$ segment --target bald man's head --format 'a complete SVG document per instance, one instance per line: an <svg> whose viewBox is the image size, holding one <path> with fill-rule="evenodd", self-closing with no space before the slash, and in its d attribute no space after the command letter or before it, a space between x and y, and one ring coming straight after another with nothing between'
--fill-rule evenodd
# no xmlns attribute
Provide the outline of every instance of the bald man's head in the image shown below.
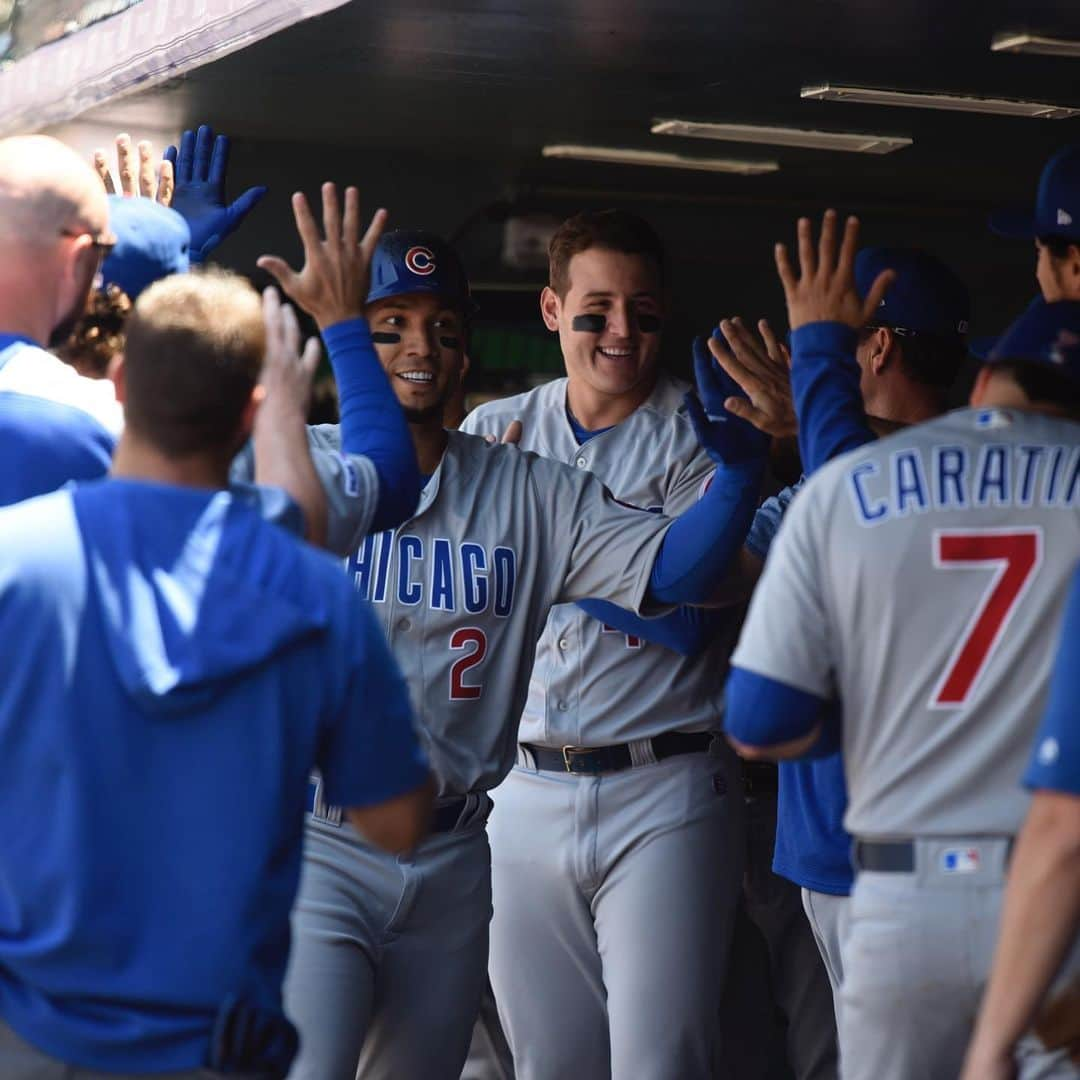
<svg viewBox="0 0 1080 1080"><path fill-rule="evenodd" d="M0 140L0 234L7 240L39 245L52 243L59 234L82 230L97 238L107 234L108 210L105 192L93 169L72 150L53 138L38 135L13 137Z"/></svg>
<svg viewBox="0 0 1080 1080"><path fill-rule="evenodd" d="M47 136L20 136L0 140L0 242L5 256L0 261L0 331L18 330L43 344L64 342L84 310L105 246L112 241L108 226L108 206L103 186L92 168L67 146Z"/></svg>

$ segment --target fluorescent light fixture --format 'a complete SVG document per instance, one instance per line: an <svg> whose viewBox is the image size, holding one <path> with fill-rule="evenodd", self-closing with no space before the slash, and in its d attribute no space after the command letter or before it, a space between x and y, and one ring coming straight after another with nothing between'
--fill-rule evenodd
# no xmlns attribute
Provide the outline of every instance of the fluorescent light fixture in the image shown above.
<svg viewBox="0 0 1080 1080"><path fill-rule="evenodd" d="M1072 40L1048 37L1021 32L996 34L991 43L991 50L996 52L1019 53L1029 53L1069 57L1080 57L1080 40Z"/></svg>
<svg viewBox="0 0 1080 1080"><path fill-rule="evenodd" d="M878 154L884 154L912 145L913 139L904 137L808 130L783 127L704 122L678 119L657 119L651 127L652 134L683 136L749 143Z"/></svg>
<svg viewBox="0 0 1080 1080"><path fill-rule="evenodd" d="M834 100L863 104L899 106L1045 119L1065 119L1080 114L1080 109L1052 104L1010 99L997 99L954 94L910 92L855 87L825 85L801 88L801 97L805 99Z"/></svg>
<svg viewBox="0 0 1080 1080"><path fill-rule="evenodd" d="M545 158L555 158L590 161L603 163L624 164L737 174L749 176L775 172L780 169L776 161L756 161L716 158L701 158L677 154L621 148L580 145L560 145L544 145L542 153Z"/></svg>

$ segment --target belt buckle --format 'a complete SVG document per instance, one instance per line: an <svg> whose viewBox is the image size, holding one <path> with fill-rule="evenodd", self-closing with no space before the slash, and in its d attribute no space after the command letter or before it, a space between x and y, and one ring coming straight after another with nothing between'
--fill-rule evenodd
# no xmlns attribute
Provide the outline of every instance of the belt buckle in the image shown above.
<svg viewBox="0 0 1080 1080"><path fill-rule="evenodd" d="M566 772L571 773L575 772L572 766L572 755L576 753L587 751L587 748L575 745L568 745L562 746L562 754Z"/></svg>

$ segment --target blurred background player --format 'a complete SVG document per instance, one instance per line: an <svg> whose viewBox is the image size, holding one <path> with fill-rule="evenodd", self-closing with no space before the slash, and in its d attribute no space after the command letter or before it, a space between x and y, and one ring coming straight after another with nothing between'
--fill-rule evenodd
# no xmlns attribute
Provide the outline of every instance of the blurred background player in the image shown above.
<svg viewBox="0 0 1080 1080"><path fill-rule="evenodd" d="M413 733L406 689L369 609L343 587L338 565L263 521L259 507L225 489L235 449L249 437L264 390L257 383L265 351L269 392L302 417L317 346L300 355L297 322L270 291L263 307L251 286L230 275L177 275L143 294L128 325L126 355L115 376L126 419L110 479L46 495L0 512L4 564L0 577L0 636L20 647L5 649L0 687L0 736L9 768L0 798L0 877L5 881L0 952L0 1059L5 1080L93 1075L283 1076L296 1047L295 1033L281 1011L280 988L288 951L288 916L299 878L302 816L309 769L317 763L327 788L371 841L401 852L419 841L430 805L426 766ZM40 800L50 812L26 815L26 807Z"/></svg>
<svg viewBox="0 0 1080 1080"><path fill-rule="evenodd" d="M437 776L439 796L432 835L409 860L392 860L340 832L338 812L316 791L287 990L287 1009L302 1031L302 1050L293 1076L331 1080L364 1077L460 1076L485 978L491 901L490 864L485 824L491 803L488 793L513 765L517 720L527 692L533 650L553 604L606 594L630 609L711 596L748 528L762 461L736 462L718 477L708 493L676 522L619 505L593 475L445 428L442 415L461 378L470 301L465 276L453 250L434 234L402 230L384 236L376 255L365 323L349 333L369 332L410 422L421 471L429 477L416 515L398 530L367 539L348 565L361 594L371 599L410 683L422 737ZM303 273L263 260L299 304L309 307ZM732 420L714 442L735 448L740 440L741 422ZM691 798L716 798L710 777L699 792ZM316 239L306 235L305 257L317 256ZM338 434L330 427L321 433L330 446ZM323 334L332 350L337 333Z"/></svg>
<svg viewBox="0 0 1080 1080"><path fill-rule="evenodd" d="M517 766L500 788L490 826L494 890L491 972L495 996L520 1079L567 1076L702 1077L711 1075L720 994L742 871L740 784L732 756L712 737L722 718L718 681L737 623L697 611L663 644L653 644L658 629L601 604L553 608L539 645L521 725ZM640 217L614 210L582 213L566 221L552 238L541 312L547 328L558 333L568 376L523 395L481 406L466 418L462 430L497 438L514 419L522 423L521 447L596 475L623 502L673 516L696 503L715 468L682 401L689 386L658 369L660 337L666 306L663 249L655 231ZM764 459L765 445L747 426L745 454Z"/></svg>
<svg viewBox="0 0 1080 1080"><path fill-rule="evenodd" d="M836 694L842 705L844 763L850 798L845 824L855 837L856 878L844 941L840 1028L844 1075L853 1079L952 1077L958 1072L989 963L1010 843L1025 808L1016 782L1043 703L1063 596L1076 556L1080 355L1069 343L1080 324L1080 307L1057 303L1032 310L1014 326L976 382L972 408L917 426L840 459L812 478L789 512L755 595L729 680L727 727L741 754L783 758L830 750L839 737L826 705ZM857 329L874 316L885 274L865 299L853 287L856 226L850 221L837 259L835 217L826 218L818 253L811 248L808 221L799 222L801 277L795 278L782 249L778 258L793 330L793 380L810 339L816 348L804 359L823 374L818 396L797 401L801 431L823 430L859 405L854 349ZM1071 1067L1032 1048L1027 1065L1045 1075L1072 1075ZM888 607L865 605L868 595L887 598Z"/></svg>
<svg viewBox="0 0 1080 1080"><path fill-rule="evenodd" d="M0 267L0 435L5 447L5 467L0 484L0 503L4 504L55 489L67 480L98 478L106 472L122 421L111 383L83 378L44 348L64 342L85 310L87 298L104 253L112 247L106 198L93 171L78 155L52 138L33 136L0 140L0 236L5 254Z"/></svg>
<svg viewBox="0 0 1080 1080"><path fill-rule="evenodd" d="M1024 782L1033 792L1031 806L1012 855L994 964L961 1080L1012 1080L1016 1075L1015 1046L1034 1024L1045 1000L1052 1014L1055 1004L1050 985L1075 950L1080 919L1080 735L1077 719L1080 715L1080 571L1074 577L1061 637L1048 707L1035 740ZM1071 962L1072 984L1064 990L1066 1030L1062 1034L1076 1058L1078 1042L1076 964Z"/></svg>
<svg viewBox="0 0 1080 1080"><path fill-rule="evenodd" d="M1040 178L1034 210L1004 209L991 216L990 223L992 229L1002 235L1034 240L1037 255L1036 274L1041 294L1046 301L1071 300L1080 302L1080 144L1061 149L1046 165Z"/></svg>

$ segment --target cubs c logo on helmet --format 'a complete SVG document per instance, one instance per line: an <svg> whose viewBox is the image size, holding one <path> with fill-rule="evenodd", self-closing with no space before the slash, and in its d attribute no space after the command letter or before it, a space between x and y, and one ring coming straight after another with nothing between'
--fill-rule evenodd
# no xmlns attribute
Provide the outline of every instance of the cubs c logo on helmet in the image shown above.
<svg viewBox="0 0 1080 1080"><path fill-rule="evenodd" d="M436 268L435 256L429 248L421 246L414 246L408 250L405 256L405 264L408 270L415 275L424 276L432 274Z"/></svg>

